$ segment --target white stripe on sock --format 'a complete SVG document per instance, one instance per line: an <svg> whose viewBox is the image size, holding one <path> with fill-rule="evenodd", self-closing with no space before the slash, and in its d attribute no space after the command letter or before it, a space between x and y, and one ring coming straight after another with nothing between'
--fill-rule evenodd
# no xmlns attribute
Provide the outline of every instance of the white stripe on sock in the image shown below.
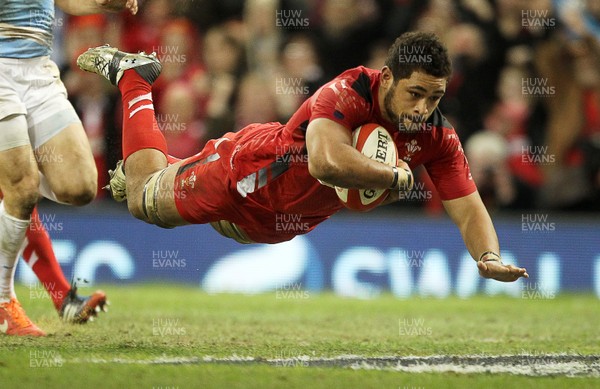
<svg viewBox="0 0 600 389"><path fill-rule="evenodd" d="M39 258L36 252L34 251L32 251L29 261L27 261L28 264L31 269L33 270L34 265L35 265Z"/></svg>
<svg viewBox="0 0 600 389"><path fill-rule="evenodd" d="M144 105L140 106L134 110L130 113L129 118L131 118L138 112L145 109L149 109L154 110L153 104L146 104L148 105Z"/></svg>
<svg viewBox="0 0 600 389"><path fill-rule="evenodd" d="M150 91L149 93L136 97L129 101L128 106L128 107L130 110L132 106L140 101L144 100L148 100L152 101L152 95Z"/></svg>

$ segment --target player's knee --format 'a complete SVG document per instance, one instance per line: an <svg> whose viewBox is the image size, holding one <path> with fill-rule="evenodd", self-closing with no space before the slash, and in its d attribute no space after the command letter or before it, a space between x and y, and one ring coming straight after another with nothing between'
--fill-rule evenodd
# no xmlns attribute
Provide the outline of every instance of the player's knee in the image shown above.
<svg viewBox="0 0 600 389"><path fill-rule="evenodd" d="M96 197L98 181L96 168L90 169L82 167L79 169L74 169L58 171L53 171L51 175L46 175L46 178L54 195L59 202L77 206L81 206L89 204Z"/></svg>
<svg viewBox="0 0 600 389"><path fill-rule="evenodd" d="M10 185L4 187L3 190L5 199L13 204L16 204L24 214L30 214L37 203L39 198L39 190L38 192L39 180L36 175L23 176L18 179L11 182Z"/></svg>
<svg viewBox="0 0 600 389"><path fill-rule="evenodd" d="M96 189L95 185L64 185L54 191L57 199L62 202L69 204L78 206L82 206L88 204L93 201L96 195Z"/></svg>

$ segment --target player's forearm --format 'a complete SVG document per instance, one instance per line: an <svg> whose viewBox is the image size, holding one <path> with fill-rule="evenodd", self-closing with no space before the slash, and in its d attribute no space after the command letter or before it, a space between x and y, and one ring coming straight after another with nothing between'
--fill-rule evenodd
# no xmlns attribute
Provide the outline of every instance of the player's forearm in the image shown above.
<svg viewBox="0 0 600 389"><path fill-rule="evenodd" d="M394 173L391 167L379 162L370 159L357 152L352 146L346 145L338 145L335 150L328 151L326 150L309 156L309 172L314 177L329 184L344 188L369 189L385 189L390 188L394 180Z"/></svg>
<svg viewBox="0 0 600 389"><path fill-rule="evenodd" d="M477 191L469 195L459 198L451 200L443 201L444 206L449 215L459 229L468 250L471 255L475 260L479 260L482 254L489 251L499 254L499 245L497 235L490 217Z"/></svg>
<svg viewBox="0 0 600 389"><path fill-rule="evenodd" d="M485 208L483 210L479 209L473 210L472 215L469 215L464 224L460 229L466 246L473 259L477 261L484 253L489 252L500 254L499 244L496 232L490 217Z"/></svg>
<svg viewBox="0 0 600 389"><path fill-rule="evenodd" d="M308 165L309 173L318 180L337 187L353 189L384 189L396 187L412 186L412 175L407 165L403 161L400 168L392 167L367 157L352 146L352 132L347 128L331 120L323 118L316 118L309 123L306 134L306 146L308 154Z"/></svg>
<svg viewBox="0 0 600 389"><path fill-rule="evenodd" d="M82 0L56 0L56 5L64 11L65 13L77 16L95 14L106 12L117 12L125 9L126 1L122 0L116 1L110 1Z"/></svg>

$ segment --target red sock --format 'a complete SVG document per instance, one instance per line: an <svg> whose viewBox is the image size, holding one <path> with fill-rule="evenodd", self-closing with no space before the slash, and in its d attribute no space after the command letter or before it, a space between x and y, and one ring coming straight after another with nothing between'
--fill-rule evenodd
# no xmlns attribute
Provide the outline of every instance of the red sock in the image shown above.
<svg viewBox="0 0 600 389"><path fill-rule="evenodd" d="M123 140L122 144L124 160L137 151L144 149L156 149L167 155L167 146L166 141L157 124L152 99L151 86L140 76L132 69L125 71L118 85L122 95L123 109Z"/></svg>
<svg viewBox="0 0 600 389"><path fill-rule="evenodd" d="M56 309L59 310L64 299L70 289L70 284L66 279L58 262L54 253L49 235L40 220L36 206L32 214L31 223L26 233L26 244L22 255L26 263L30 266L37 277L49 294Z"/></svg>

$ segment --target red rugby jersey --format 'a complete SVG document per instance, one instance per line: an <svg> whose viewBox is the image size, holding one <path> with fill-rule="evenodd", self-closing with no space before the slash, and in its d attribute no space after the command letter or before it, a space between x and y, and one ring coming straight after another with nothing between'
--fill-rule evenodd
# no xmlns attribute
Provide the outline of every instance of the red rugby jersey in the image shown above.
<svg viewBox="0 0 600 389"><path fill-rule="evenodd" d="M232 158L232 166L238 189L245 199L243 207L237 208L243 218L234 221L247 229L255 229L258 223L267 235L277 215L286 214L301 215L302 226L309 226L294 234L306 233L343 207L333 189L321 184L309 174L305 143L305 134L309 121L318 118L326 118L341 124L350 131L366 123L378 123L386 128L392 135L399 151L399 157L407 162L412 169L424 165L443 200L455 199L473 193L476 189L461 144L455 131L437 108L425 125L426 130L413 133L401 132L392 124L384 120L379 110L378 93L381 72L363 67L358 67L346 71L319 89L313 96L306 100L285 125L274 123L249 126L235 135L239 149Z"/></svg>
<svg viewBox="0 0 600 389"><path fill-rule="evenodd" d="M447 200L458 198L473 193L476 188L471 176L469 167L459 139L454 129L437 108L420 132L413 133L401 132L392 124L386 121L382 116L379 109L378 94L381 72L363 67L358 67L346 71L321 88L299 108L286 125L288 131L298 132L306 128L309 121L318 118L327 118L345 126L350 131L365 123L378 123L386 128L392 135L399 151L399 158L403 159L413 169L420 165L424 165L442 199Z"/></svg>

